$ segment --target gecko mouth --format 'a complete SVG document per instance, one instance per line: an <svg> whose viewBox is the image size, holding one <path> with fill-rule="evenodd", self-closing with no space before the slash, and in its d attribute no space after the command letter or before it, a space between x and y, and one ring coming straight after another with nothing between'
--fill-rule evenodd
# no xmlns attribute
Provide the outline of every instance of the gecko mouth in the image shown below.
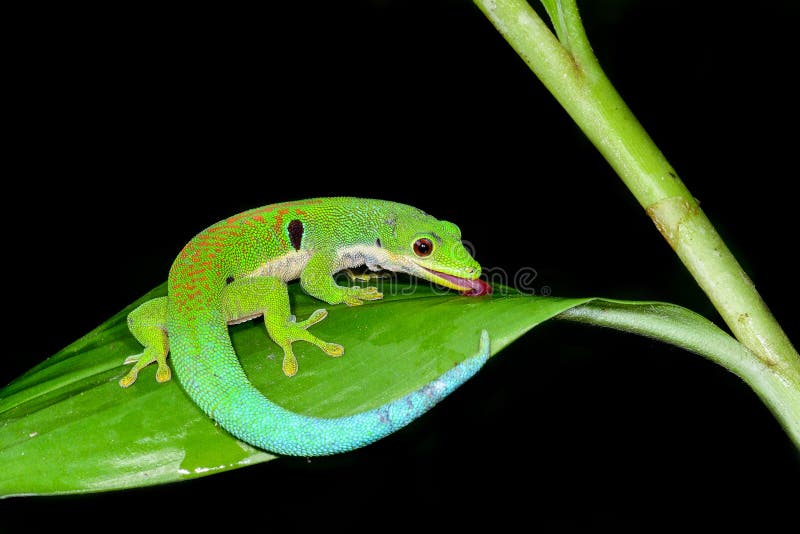
<svg viewBox="0 0 800 534"><path fill-rule="evenodd" d="M422 268L436 277L448 282L442 285L462 291L462 294L466 296L480 296L492 293L492 287L484 281L479 279L469 279L458 277L423 267Z"/></svg>

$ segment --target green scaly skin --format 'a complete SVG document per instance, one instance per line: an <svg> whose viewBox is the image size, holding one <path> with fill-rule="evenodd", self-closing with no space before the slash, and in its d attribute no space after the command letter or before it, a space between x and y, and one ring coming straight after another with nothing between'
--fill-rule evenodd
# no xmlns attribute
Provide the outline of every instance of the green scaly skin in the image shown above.
<svg viewBox="0 0 800 534"><path fill-rule="evenodd" d="M340 287L331 276L338 271L366 264L371 270L383 269L411 274L460 291L475 289L481 268L462 245L459 227L451 223L438 220L413 207L385 201L342 197L314 199L271 205L244 212L213 225L193 238L180 253L169 273L168 296L146 302L128 316L130 332L144 345L144 352L125 361L134 365L119 384L125 388L134 383L141 368L157 362L156 379L162 383L172 378L166 359L169 352L179 381L194 403L229 432L252 445L280 454L311 456L347 451L375 441L412 421L474 374L488 358L488 334L482 333L479 354L465 361L421 389L377 409L345 417L329 419L309 417L286 410L266 399L246 378L231 344L226 326L263 315L268 334L284 351L282 370L291 377L299 370L291 345L299 339L313 344L332 357L343 355L343 346L318 339L307 329L327 317L324 309L317 310L306 320L297 322L291 314L286 283L299 277L305 292L328 303L354 306L383 297L375 287Z"/></svg>

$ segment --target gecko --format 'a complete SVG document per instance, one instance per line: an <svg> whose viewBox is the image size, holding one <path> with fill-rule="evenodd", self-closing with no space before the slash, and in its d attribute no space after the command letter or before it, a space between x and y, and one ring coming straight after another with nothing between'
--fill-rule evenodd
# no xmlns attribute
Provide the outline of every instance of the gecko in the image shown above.
<svg viewBox="0 0 800 534"><path fill-rule="evenodd" d="M156 363L155 380L167 383L173 375L167 362L168 354L180 385L195 404L233 436L256 447L281 455L320 456L352 450L383 438L417 418L476 373L489 357L488 332L481 331L478 354L466 359L417 391L371 410L336 418L319 418L292 412L269 400L247 378L230 340L228 326L263 316L267 334L283 350L282 371L289 378L298 372L298 363L291 344L299 340L311 343L333 358L344 355L344 346L319 339L308 330L327 316L326 309L318 309L300 322L291 314L287 283L299 279L304 292L331 305L358 306L384 297L375 286L340 286L332 276L340 271L366 265L369 271L385 270L413 275L472 297L491 293L491 286L479 278L482 268L461 243L461 231L455 224L435 218L414 207L389 201L348 197L331 197L272 204L240 213L208 227L188 242L174 261L169 272L167 296L146 301L128 315L128 329L144 348L142 353L127 358L124 363L133 365L119 383L123 388L133 385L143 367Z"/></svg>

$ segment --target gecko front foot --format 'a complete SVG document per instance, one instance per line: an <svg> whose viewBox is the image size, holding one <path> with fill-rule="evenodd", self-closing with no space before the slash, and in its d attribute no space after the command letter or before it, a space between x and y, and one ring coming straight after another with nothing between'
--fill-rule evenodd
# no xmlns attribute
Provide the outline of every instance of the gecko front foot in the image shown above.
<svg viewBox="0 0 800 534"><path fill-rule="evenodd" d="M383 298L383 294L377 288L372 286L364 287L352 286L354 287L343 288L344 290L343 302L349 306L353 306L362 305L364 300L365 301L379 300Z"/></svg>
<svg viewBox="0 0 800 534"><path fill-rule="evenodd" d="M390 278L391 274L387 272L382 271L376 272L357 272L352 269L346 269L344 272L348 279L352 282L369 282L375 280Z"/></svg>

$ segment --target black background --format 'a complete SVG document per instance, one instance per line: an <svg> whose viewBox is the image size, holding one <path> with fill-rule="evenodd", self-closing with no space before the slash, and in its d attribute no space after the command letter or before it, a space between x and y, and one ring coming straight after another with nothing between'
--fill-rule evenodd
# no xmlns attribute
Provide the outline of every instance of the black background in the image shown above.
<svg viewBox="0 0 800 534"><path fill-rule="evenodd" d="M385 198L412 204L459 225L485 267L536 269L535 289L556 295L665 300L686 306L723 323L623 184L473 4L455 1L286 2L253 11L236 8L132 8L32 13L20 18L4 85L12 90L10 155L4 188L7 319L0 383L5 383L99 324L164 279L177 250L198 230L237 211L278 201L337 194ZM492 360L482 373L416 424L370 447L330 458L281 460L186 483L99 495L1 501L6 526L19 519L32 527L80 522L87 529L229 524L230 530L287 528L380 529L403 525L420 528L490 519L493 525L622 525L759 520L787 517L798 501L799 455L765 407L740 379L701 358L651 340L577 325L552 322L539 327ZM800 339L794 303L798 296L796 198L788 189L797 180L794 81L798 13L793 1L771 2L769 11L747 4L654 0L580 3L593 47L612 80L712 219L794 341Z"/></svg>

